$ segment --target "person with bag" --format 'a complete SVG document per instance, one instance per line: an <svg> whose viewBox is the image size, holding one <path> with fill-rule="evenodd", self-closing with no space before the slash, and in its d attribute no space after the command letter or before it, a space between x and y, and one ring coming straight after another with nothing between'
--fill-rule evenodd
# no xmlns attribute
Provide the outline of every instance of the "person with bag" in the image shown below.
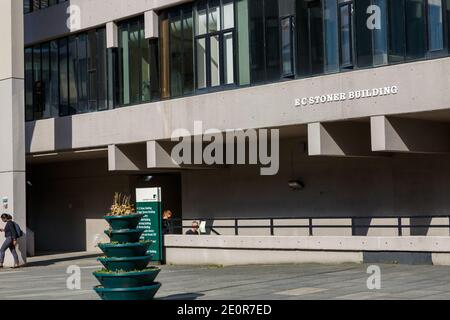
<svg viewBox="0 0 450 320"><path fill-rule="evenodd" d="M4 229L0 229L0 231L5 233L5 240L3 244L0 249L0 268L3 268L4 259L6 250L9 249L14 259L14 268L19 268L19 259L15 248L17 244L17 239L24 234L20 229L20 228L16 223L12 221L12 217L8 214L1 214L1 220L6 224Z"/></svg>

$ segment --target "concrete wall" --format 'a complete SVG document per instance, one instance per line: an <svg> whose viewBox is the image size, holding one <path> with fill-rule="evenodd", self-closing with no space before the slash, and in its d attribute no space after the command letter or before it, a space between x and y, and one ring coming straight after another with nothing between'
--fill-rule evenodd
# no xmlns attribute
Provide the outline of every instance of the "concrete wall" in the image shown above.
<svg viewBox="0 0 450 320"><path fill-rule="evenodd" d="M302 139L282 140L280 149L281 157L279 174L275 176L259 176L259 167L232 166L221 170L187 171L182 172L183 208L183 217L187 220L200 217L224 218L231 217L333 217L414 216L448 215L450 204L450 156L410 155L395 155L391 157L353 158L309 157L300 147ZM449 229L424 229L416 228L409 230L404 229L404 235L449 235ZM395 229L358 229L358 234L374 236L396 236L399 232ZM316 229L315 235L351 235L351 229L326 229ZM405 220L401 224L442 224L449 225L449 218L419 221L419 219ZM305 183L305 190L291 191L288 186L288 180L299 179ZM358 224L397 224L397 219L368 219ZM307 235L308 230L278 229L276 235ZM269 228L258 230L242 230L242 235L267 235ZM351 225L351 221L347 220L312 221L315 225L321 223ZM234 230L216 228L223 234L234 234ZM229 225L234 222L216 221L214 226ZM255 222L259 225L269 225L269 220ZM288 223L297 222L305 225L307 221L297 220Z"/></svg>
<svg viewBox="0 0 450 320"><path fill-rule="evenodd" d="M364 237L292 237L206 236L165 236L166 252L167 263L187 265L207 265L211 264L226 265L267 264L290 263L363 263L396 262L418 264L430 264L449 265L450 241L448 237L374 237L370 238Z"/></svg>
<svg viewBox="0 0 450 320"><path fill-rule="evenodd" d="M76 251L95 250L94 246L96 242L108 240L102 232L107 228L103 217L109 210L114 192L130 192L130 177L126 175L111 175L107 170L107 159L99 160L66 162L35 165L29 168L28 179L33 185L27 189L31 198L28 215L29 226L35 235L36 252L49 251Z"/></svg>
<svg viewBox="0 0 450 320"><path fill-rule="evenodd" d="M192 132L196 120L202 120L204 129L215 128L220 130L276 127L368 117L378 115L387 115L436 110L445 110L449 108L447 93L450 86L450 57L429 61L425 61L343 73L245 88L139 105L125 108L61 118L41 120L27 123L27 152L34 153L77 148L82 148L170 139L174 130L184 128ZM372 98L349 100L305 107L295 107L295 98L389 86L396 85L399 89L399 94Z"/></svg>

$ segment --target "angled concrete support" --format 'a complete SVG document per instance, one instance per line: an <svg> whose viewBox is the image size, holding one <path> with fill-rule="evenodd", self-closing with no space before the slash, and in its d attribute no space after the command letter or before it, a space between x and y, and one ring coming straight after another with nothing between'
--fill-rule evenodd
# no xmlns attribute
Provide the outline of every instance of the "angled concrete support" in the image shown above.
<svg viewBox="0 0 450 320"><path fill-rule="evenodd" d="M174 161L171 156L171 151L173 146L173 142L166 142L148 141L147 144L147 167L153 169L162 169L160 168L169 169L178 169L182 167Z"/></svg>
<svg viewBox="0 0 450 320"><path fill-rule="evenodd" d="M112 145L108 146L108 163L109 171L141 171L146 170L146 148L145 144L133 144L131 145Z"/></svg>
<svg viewBox="0 0 450 320"><path fill-rule="evenodd" d="M370 149L370 129L368 123L360 122L335 122L331 123L316 123L308 124L308 146L310 156L373 156Z"/></svg>
<svg viewBox="0 0 450 320"><path fill-rule="evenodd" d="M382 152L440 153L450 153L450 127L448 124L425 120L411 119L381 116L371 117L372 150Z"/></svg>
<svg viewBox="0 0 450 320"><path fill-rule="evenodd" d="M25 147L24 78L24 46L23 23L23 0L3 0L0 15L0 36L2 43L0 50L0 148L0 189L1 213L9 213L20 226L22 230L26 230L26 226ZM21 263L26 262L26 236L19 240L18 254ZM5 266L13 266L13 261L10 252L6 254ZM0 244L4 239L4 234L0 232ZM0 229L4 224L0 222Z"/></svg>

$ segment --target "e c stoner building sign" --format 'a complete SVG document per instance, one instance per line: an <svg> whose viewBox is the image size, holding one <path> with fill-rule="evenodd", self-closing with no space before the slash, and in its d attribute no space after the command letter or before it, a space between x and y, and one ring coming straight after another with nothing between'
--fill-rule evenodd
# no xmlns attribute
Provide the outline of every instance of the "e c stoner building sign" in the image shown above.
<svg viewBox="0 0 450 320"><path fill-rule="evenodd" d="M302 107L314 105L330 103L335 102L339 102L351 100L355 100L371 98L393 95L398 94L399 90L397 86L387 86L387 87L368 89L337 93L327 94L317 96L313 96L300 98L295 98L295 107Z"/></svg>

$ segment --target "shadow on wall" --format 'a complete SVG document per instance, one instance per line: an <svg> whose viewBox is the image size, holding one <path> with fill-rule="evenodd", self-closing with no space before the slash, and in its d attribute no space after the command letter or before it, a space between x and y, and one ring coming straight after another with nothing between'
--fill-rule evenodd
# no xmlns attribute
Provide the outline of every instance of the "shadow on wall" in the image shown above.
<svg viewBox="0 0 450 320"><path fill-rule="evenodd" d="M70 32L68 21L69 17L68 10L71 5L71 0L50 7L43 10L39 10L35 12L24 15L25 39L25 45L36 42L36 39L45 39L55 37L57 37L62 34L66 34ZM42 23L43 20L47 23Z"/></svg>

